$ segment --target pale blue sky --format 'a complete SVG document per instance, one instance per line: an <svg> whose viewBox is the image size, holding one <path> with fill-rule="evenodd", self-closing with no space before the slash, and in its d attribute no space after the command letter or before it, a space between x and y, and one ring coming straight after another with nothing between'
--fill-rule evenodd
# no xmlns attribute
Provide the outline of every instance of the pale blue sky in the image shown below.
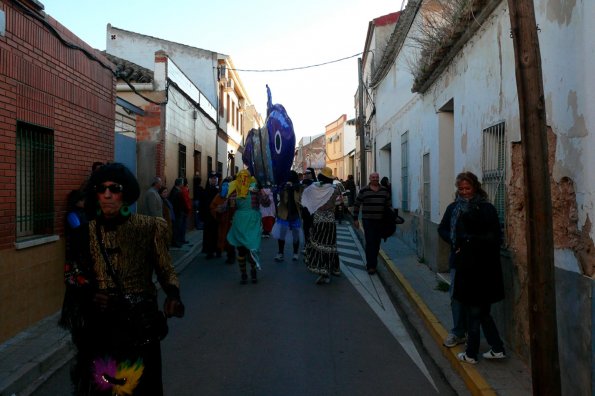
<svg viewBox="0 0 595 396"><path fill-rule="evenodd" d="M186 0L155 1L151 0L39 0L45 5L45 11L94 48L105 50L106 28L108 23L115 27L229 55L238 69L263 70L292 68L322 63L354 55L363 51L369 22L374 18L401 10L404 0L303 0L299 1L241 0L216 1ZM323 133L326 126L345 113L351 119L354 115L354 96L357 86L357 57L334 64L296 71L269 73L239 72L252 102L264 116L266 109L266 83L271 87L273 102L284 105L293 122L297 138Z"/></svg>

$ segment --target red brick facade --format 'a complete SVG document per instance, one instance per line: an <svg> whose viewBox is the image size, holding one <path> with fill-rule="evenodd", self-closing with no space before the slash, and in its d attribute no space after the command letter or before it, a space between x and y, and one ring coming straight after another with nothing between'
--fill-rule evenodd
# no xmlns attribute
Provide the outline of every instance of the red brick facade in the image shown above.
<svg viewBox="0 0 595 396"><path fill-rule="evenodd" d="M54 130L55 192L56 211L60 213L64 208L65 197L68 191L79 186L89 172L93 161L106 161L113 158L115 103L115 80L111 70L108 61L49 16L45 16L32 9L28 12L9 2L3 2L0 6L6 14L6 33L0 40L0 183L5 186L0 204L0 249L11 248L15 240L14 230L15 212L15 154L16 122L21 121ZM97 58L99 62L92 60L82 51L66 47L45 23L55 28L65 41L81 47ZM61 234L62 226L61 216L56 216L55 231Z"/></svg>
<svg viewBox="0 0 595 396"><path fill-rule="evenodd" d="M11 337L34 323L60 309L64 290L63 281L64 245L63 234L67 192L79 188L89 173L93 162L113 160L114 153L115 106L116 102L115 81L110 62L51 18L40 11L34 3L23 0L16 2L0 2L0 9L5 13L6 23L5 35L0 36L0 182L3 187L0 192L0 300L0 342ZM54 216L53 237L21 246L15 245L17 228L17 123L24 123L50 130L53 135ZM59 32L61 41L53 31Z"/></svg>

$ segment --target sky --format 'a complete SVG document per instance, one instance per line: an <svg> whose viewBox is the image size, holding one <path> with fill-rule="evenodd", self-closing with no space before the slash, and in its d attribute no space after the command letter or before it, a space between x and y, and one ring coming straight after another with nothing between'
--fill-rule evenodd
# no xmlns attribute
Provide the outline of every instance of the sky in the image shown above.
<svg viewBox="0 0 595 396"><path fill-rule="evenodd" d="M363 51L369 23L373 19L402 9L407 2L403 0L303 0L299 1L243 0L212 1L196 0L80 0L76 1L54 0L41 0L46 12L92 47L101 50L106 50L106 29L108 23L115 27L231 56L250 99L262 116L266 116L266 84L270 86L273 103L283 104L292 120L297 139L324 133L326 126L346 114L349 120L355 116L354 98L357 87L358 54ZM344 58L348 59L320 66L310 67ZM291 71L273 72L269 70L296 69Z"/></svg>

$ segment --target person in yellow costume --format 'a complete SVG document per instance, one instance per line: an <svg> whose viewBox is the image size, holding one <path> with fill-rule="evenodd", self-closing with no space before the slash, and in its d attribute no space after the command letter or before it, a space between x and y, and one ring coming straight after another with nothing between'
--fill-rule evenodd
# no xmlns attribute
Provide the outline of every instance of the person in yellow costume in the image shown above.
<svg viewBox="0 0 595 396"><path fill-rule="evenodd" d="M239 172L235 180L230 183L227 198L235 197L236 205L236 211L233 218L231 227L227 235L227 239L229 243L237 248L237 260L240 268L242 285L247 283L247 260L250 264L251 268L251 279L252 283L257 283L257 271L260 267L258 253L260 249L262 226L258 193L257 183L248 170L244 169Z"/></svg>

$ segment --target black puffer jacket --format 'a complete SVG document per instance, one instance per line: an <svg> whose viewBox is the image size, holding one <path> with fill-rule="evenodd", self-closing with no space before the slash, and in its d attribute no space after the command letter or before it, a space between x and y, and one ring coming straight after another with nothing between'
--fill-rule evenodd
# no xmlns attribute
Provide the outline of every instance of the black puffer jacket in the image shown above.
<svg viewBox="0 0 595 396"><path fill-rule="evenodd" d="M457 203L451 203L447 208L438 230L440 237L451 245L450 266L456 269L453 297L459 301L469 305L489 304L502 300L504 296L504 289L500 259L500 251L501 233L499 220L495 207L487 201L483 201L470 204L469 210L461 212L456 225L456 240L451 242L450 231L450 218Z"/></svg>

